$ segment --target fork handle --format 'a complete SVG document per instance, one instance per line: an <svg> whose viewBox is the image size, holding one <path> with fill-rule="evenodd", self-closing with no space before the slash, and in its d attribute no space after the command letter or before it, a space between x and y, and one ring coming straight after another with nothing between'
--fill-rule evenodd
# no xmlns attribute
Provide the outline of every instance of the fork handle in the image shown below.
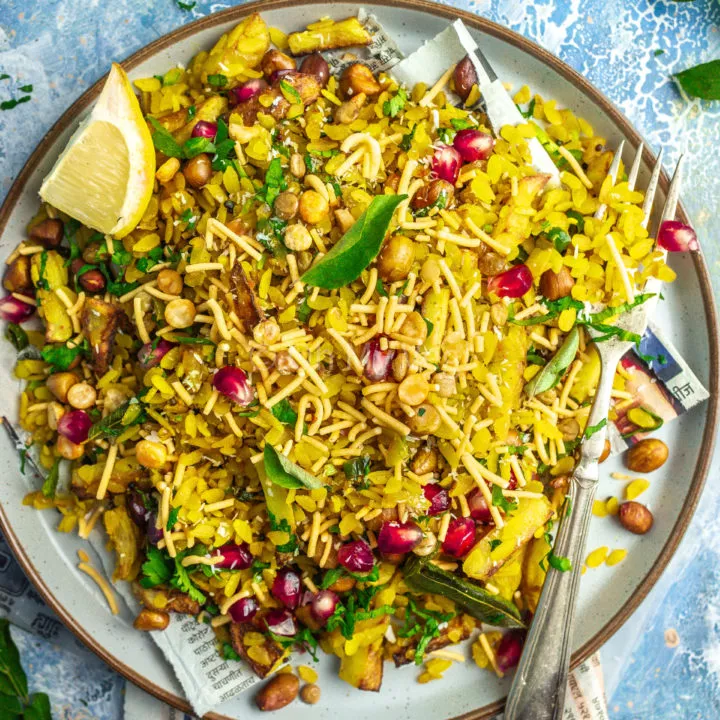
<svg viewBox="0 0 720 720"><path fill-rule="evenodd" d="M506 705L504 720L562 720L572 646L572 631L583 558L599 474L598 463L608 431L603 427L584 441L580 461L571 479L568 496L570 505L562 518L552 553L559 557L567 557L571 563L571 570L563 572L549 566L541 596ZM606 362L588 421L589 428L607 418L613 379L616 364Z"/></svg>

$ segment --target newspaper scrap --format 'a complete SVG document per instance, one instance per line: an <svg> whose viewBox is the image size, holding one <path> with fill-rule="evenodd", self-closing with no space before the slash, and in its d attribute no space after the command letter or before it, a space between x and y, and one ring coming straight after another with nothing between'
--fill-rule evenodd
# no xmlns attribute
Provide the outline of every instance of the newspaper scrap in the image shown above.
<svg viewBox="0 0 720 720"><path fill-rule="evenodd" d="M634 397L626 400L615 400L614 407L616 416L608 431L612 454L620 453L669 421L685 413L708 398L708 392L667 337L661 328L651 321L638 347L628 352L620 361L620 366L625 377L625 389Z"/></svg>

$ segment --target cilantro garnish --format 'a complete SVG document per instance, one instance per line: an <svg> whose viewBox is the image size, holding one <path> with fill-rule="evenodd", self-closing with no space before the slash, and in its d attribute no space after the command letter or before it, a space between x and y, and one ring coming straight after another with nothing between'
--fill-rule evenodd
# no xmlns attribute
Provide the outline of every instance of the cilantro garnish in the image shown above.
<svg viewBox="0 0 720 720"><path fill-rule="evenodd" d="M41 351L41 355L44 361L48 363L51 367L52 372L66 371L77 357L83 354L87 351L88 345L86 338L83 343L73 347L69 347L66 345L45 345Z"/></svg>
<svg viewBox="0 0 720 720"><path fill-rule="evenodd" d="M405 106L408 96L404 88L400 87L397 92L396 95L389 100L383 103L383 115L393 118L399 114Z"/></svg>
<svg viewBox="0 0 720 720"><path fill-rule="evenodd" d="M49 498L54 497L59 479L59 472L60 458L56 458L53 465L45 479L42 486L41 491L44 497Z"/></svg>
<svg viewBox="0 0 720 720"><path fill-rule="evenodd" d="M371 461L369 455L363 455L348 461L343 464L343 470L347 478L351 483L356 484L362 489L366 489L369 485L367 478L370 471Z"/></svg>
<svg viewBox="0 0 720 720"><path fill-rule="evenodd" d="M180 507L175 507L170 510L167 523L166 528L169 533L173 528L177 522L180 510Z"/></svg>
<svg viewBox="0 0 720 720"><path fill-rule="evenodd" d="M167 563L164 555L161 550L153 546L148 546L146 553L146 562L142 564L141 568L143 576L139 581L141 586L145 588L151 588L160 585L169 581L172 576L172 572Z"/></svg>
<svg viewBox="0 0 720 720"><path fill-rule="evenodd" d="M29 340L26 331L21 326L14 323L8 323L5 333L5 337L15 348L18 351L24 350L29 344Z"/></svg>
<svg viewBox="0 0 720 720"><path fill-rule="evenodd" d="M223 74L211 74L207 76L207 80L210 86L218 88L226 86L228 82L227 76Z"/></svg>
<svg viewBox="0 0 720 720"><path fill-rule="evenodd" d="M508 500L503 493L502 488L497 485L493 485L492 492L492 505L498 507L502 510L507 513L514 511L517 507L518 503L515 501Z"/></svg>
<svg viewBox="0 0 720 720"><path fill-rule="evenodd" d="M396 632L399 637L407 638L419 635L414 655L414 660L417 665L422 663L424 654L431 640L440 634L440 624L448 622L454 617L454 613L444 613L418 608L413 598L408 598L408 605L406 609L404 626Z"/></svg>
<svg viewBox="0 0 720 720"><path fill-rule="evenodd" d="M591 437L607 425L607 419L605 418L595 425L587 427L584 433L584 436L586 439Z"/></svg>

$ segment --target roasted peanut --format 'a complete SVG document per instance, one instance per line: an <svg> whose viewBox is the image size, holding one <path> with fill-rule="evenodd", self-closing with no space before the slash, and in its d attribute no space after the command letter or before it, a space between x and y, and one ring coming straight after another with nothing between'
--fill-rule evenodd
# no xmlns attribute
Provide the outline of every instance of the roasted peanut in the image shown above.
<svg viewBox="0 0 720 720"><path fill-rule="evenodd" d="M172 295L178 295L182 292L183 286L183 280L181 275L176 271L170 268L166 268L159 271L157 278L157 289L165 293Z"/></svg>
<svg viewBox="0 0 720 720"><path fill-rule="evenodd" d="M299 153L293 153L290 158L289 166L292 175L298 179L303 178L306 172L306 168L303 156Z"/></svg>
<svg viewBox="0 0 720 720"><path fill-rule="evenodd" d="M415 434L422 435L427 435L435 433L441 425L442 420L436 408L432 405L428 403L423 403L416 411L414 416L408 419L407 423Z"/></svg>
<svg viewBox="0 0 720 720"><path fill-rule="evenodd" d="M136 459L141 466L151 469L158 469L164 466L167 460L167 451L164 445L161 443L149 440L140 440L136 446Z"/></svg>
<svg viewBox="0 0 720 720"><path fill-rule="evenodd" d="M427 531L425 532L421 541L417 546L413 548L412 552L417 555L423 557L432 554L435 550L438 543L436 535L432 531Z"/></svg>
<svg viewBox="0 0 720 720"><path fill-rule="evenodd" d="M553 301L570 295L575 282L570 273L569 269L563 265L559 273L556 273L552 270L546 270L541 276L539 286L540 292L549 300Z"/></svg>
<svg viewBox="0 0 720 720"><path fill-rule="evenodd" d="M174 299L167 304L164 311L164 316L167 323L172 327L178 329L186 328L193 324L196 313L196 309L194 303L187 299Z"/></svg>
<svg viewBox="0 0 720 720"><path fill-rule="evenodd" d="M403 381L407 374L409 366L409 361L407 352L403 351L399 351L393 359L392 364L392 369L393 379L397 382Z"/></svg>
<svg viewBox="0 0 720 720"><path fill-rule="evenodd" d="M64 225L60 219L47 218L30 229L30 240L47 248L54 248L60 245L63 237Z"/></svg>
<svg viewBox="0 0 720 720"><path fill-rule="evenodd" d="M52 430L56 430L58 422L66 412L64 407L59 403L54 401L49 403L47 413L48 421L48 425Z"/></svg>
<svg viewBox="0 0 720 720"><path fill-rule="evenodd" d="M299 204L298 196L294 193L290 191L282 191L277 197L274 202L273 207L276 216L282 220L286 221L290 221L297 215Z"/></svg>
<svg viewBox="0 0 720 720"><path fill-rule="evenodd" d="M408 376L401 382L397 390L399 399L401 402L411 406L416 406L420 405L426 400L430 390L430 385L422 374L417 373Z"/></svg>
<svg viewBox="0 0 720 720"><path fill-rule="evenodd" d="M258 344L267 345L271 345L279 339L280 335L280 328L275 318L269 318L257 324L253 329L253 338Z"/></svg>
<svg viewBox="0 0 720 720"><path fill-rule="evenodd" d="M68 392L71 387L79 382L78 376L71 372L55 373L49 376L46 381L46 386L50 391L59 401L63 403L67 402Z"/></svg>
<svg viewBox="0 0 720 720"><path fill-rule="evenodd" d="M502 302L492 303L490 310L490 315L494 326L503 327L507 322L509 312L507 306Z"/></svg>
<svg viewBox="0 0 720 720"><path fill-rule="evenodd" d="M415 246L413 240L406 236L397 234L390 237L385 243L377 260L378 273L382 279L388 282L396 282L405 279L410 271L415 257Z"/></svg>
<svg viewBox="0 0 720 720"><path fill-rule="evenodd" d="M473 86L478 83L477 73L469 57L465 56L456 66L453 75L454 85L456 93L464 100L468 98Z"/></svg>
<svg viewBox="0 0 720 720"><path fill-rule="evenodd" d="M67 392L67 401L70 406L76 409L87 409L91 407L95 404L97 397L97 393L94 387L88 383L84 382L80 382L72 385Z"/></svg>
<svg viewBox="0 0 720 720"><path fill-rule="evenodd" d="M290 673L282 673L274 677L268 682L263 687L257 695L255 699L258 708L262 711L272 711L280 709L288 705L297 697L299 689L299 681L297 677Z"/></svg>
<svg viewBox="0 0 720 720"><path fill-rule="evenodd" d="M63 435L59 435L57 439L56 448L59 455L65 459L70 460L75 460L80 458L84 452L83 446L79 444L75 444Z"/></svg>
<svg viewBox="0 0 720 720"><path fill-rule="evenodd" d="M426 340L428 333L428 328L422 315L416 311L408 313L400 329L401 334L412 339L418 345L422 344Z"/></svg>
<svg viewBox="0 0 720 720"><path fill-rule="evenodd" d="M433 383L438 386L437 392L440 397L448 398L456 395L457 389L455 377L450 373L440 373L436 373L432 378Z"/></svg>
<svg viewBox="0 0 720 720"><path fill-rule="evenodd" d="M320 53L316 52L304 58L299 69L301 73L310 75L315 77L321 88L325 87L329 79L330 72L328 64Z"/></svg>
<svg viewBox="0 0 720 720"><path fill-rule="evenodd" d="M201 188L208 182L212 174L211 160L208 154L200 153L186 162L182 171L188 184L195 188Z"/></svg>
<svg viewBox="0 0 720 720"><path fill-rule="evenodd" d="M277 70L295 70L297 66L295 60L281 51L274 49L267 51L261 59L260 68L264 75L269 79Z"/></svg>
<svg viewBox="0 0 720 720"><path fill-rule="evenodd" d="M380 92L381 86L376 80L371 70L365 65L361 63L355 63L347 68L343 73L340 82L340 88L344 95L348 97L359 93L363 93L368 96L373 96Z"/></svg>
<svg viewBox="0 0 720 720"><path fill-rule="evenodd" d="M635 501L628 501L620 505L618 517L621 523L626 529L635 534L645 534L651 529L654 521L653 515L647 507Z"/></svg>
<svg viewBox="0 0 720 720"><path fill-rule="evenodd" d="M350 124L359 118L360 110L368 97L362 92L353 96L339 106L335 112L334 121L340 124Z"/></svg>
<svg viewBox="0 0 720 720"><path fill-rule="evenodd" d="M150 631L163 630L168 627L170 620L169 614L165 611L143 609L138 615L134 621L133 625L135 629L142 631Z"/></svg>
<svg viewBox="0 0 720 720"><path fill-rule="evenodd" d="M504 259L497 253L484 246L479 252L478 259L478 269L486 276L493 276L502 272L505 268L506 264Z"/></svg>
<svg viewBox="0 0 720 720"><path fill-rule="evenodd" d="M626 459L626 464L629 470L639 473L649 473L661 467L667 460L669 451L667 445L661 440L653 438L645 438L633 446L628 452Z"/></svg>
<svg viewBox="0 0 720 720"><path fill-rule="evenodd" d="M306 227L301 223L295 223L286 227L284 233L284 242L287 248L293 252L309 250L313 243L312 236Z"/></svg>
<svg viewBox="0 0 720 720"><path fill-rule="evenodd" d="M575 418L570 417L562 420L558 423L558 428L562 434L564 441L570 441L576 439L580 432L580 428L579 424Z"/></svg>
<svg viewBox="0 0 720 720"><path fill-rule="evenodd" d="M295 373L299 369L299 365L291 355L286 351L280 351L275 357L275 365L278 371L282 375L289 375Z"/></svg>
<svg viewBox="0 0 720 720"><path fill-rule="evenodd" d="M417 475L422 475L436 472L438 468L438 452L435 448L427 447L421 447L416 453L411 462L410 467L413 473Z"/></svg>
<svg viewBox="0 0 720 720"><path fill-rule="evenodd" d="M441 207L445 208L449 205L454 195L454 188L452 184L445 180L437 179L432 181L427 185L421 187L413 197L412 202L412 207L417 210L433 206L437 204ZM445 201L438 202L443 195Z"/></svg>
<svg viewBox="0 0 720 720"><path fill-rule="evenodd" d="M325 197L315 190L307 190L302 193L299 202L299 214L301 219L305 222L311 225L315 225L321 222L329 216L329 204Z"/></svg>
<svg viewBox="0 0 720 720"><path fill-rule="evenodd" d="M308 704L315 704L320 701L321 691L319 686L315 684L306 684L300 692L301 699Z"/></svg>
<svg viewBox="0 0 720 720"><path fill-rule="evenodd" d="M30 257L19 255L7 268L3 280L3 287L10 292L15 292L23 294L27 294L33 291L33 286L30 269L31 265Z"/></svg>
<svg viewBox="0 0 720 720"><path fill-rule="evenodd" d="M106 249L101 250L102 245L98 242L91 242L84 248L82 255L83 260L88 264L96 264L108 260L110 256Z"/></svg>

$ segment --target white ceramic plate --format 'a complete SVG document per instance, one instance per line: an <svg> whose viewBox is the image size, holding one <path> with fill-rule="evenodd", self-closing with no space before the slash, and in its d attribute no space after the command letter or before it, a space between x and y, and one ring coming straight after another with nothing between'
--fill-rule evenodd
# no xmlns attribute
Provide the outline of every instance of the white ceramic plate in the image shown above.
<svg viewBox="0 0 720 720"><path fill-rule="evenodd" d="M656 516L653 532L641 538L628 534L611 518L593 520L588 547L629 548L630 554L621 565L591 570L583 577L574 645L576 662L600 646L617 629L642 599L666 564L689 521L705 476L716 415L717 331L709 282L702 259L673 256L672 263L679 279L665 291L667 301L661 304L658 320L712 394L710 402L664 427L659 434L671 448L669 462L652 476L652 485L643 498ZM142 687L177 706L188 709L183 693L171 670L148 635L133 630L130 613L112 616L98 588L76 568L77 550L86 545L75 536L53 532L59 517L53 512L40 513L22 505L23 497L35 479L19 475L17 455L8 442L0 437L0 470L3 474L2 527L26 571L49 603L78 636L117 670ZM638 136L613 106L576 73L549 54L513 33L467 13L421 1L399 0L381 5L367 3L404 52L409 53L460 15L470 28L501 78L517 87L523 84L584 116L613 147L624 137L631 149L638 145ZM420 685L415 682L418 671L413 665L397 670L388 663L380 694L357 692L336 677L337 661L326 657L321 662L322 703L312 708L297 702L290 713L295 720L335 718L340 707L345 718L411 718L488 717L499 710L510 683L476 667L472 661L452 666L443 681ZM250 12L260 10L268 23L290 32L323 15L341 18L356 14L358 4L294 3L290 0L244 5L188 25L148 46L124 63L132 78L156 75L179 63L185 63L199 50L209 48L219 36ZM24 227L36 209L39 185L99 90L97 85L76 103L45 138L18 179L0 213L0 255L4 260L24 234ZM18 381L13 378L14 351L6 342L0 343L0 380L7 389L0 401L0 413L16 419ZM621 469L618 460L604 463L599 497L621 494L622 484L610 478L610 472ZM223 709L233 719L259 715L248 693ZM648 176L646 165L639 186Z"/></svg>

